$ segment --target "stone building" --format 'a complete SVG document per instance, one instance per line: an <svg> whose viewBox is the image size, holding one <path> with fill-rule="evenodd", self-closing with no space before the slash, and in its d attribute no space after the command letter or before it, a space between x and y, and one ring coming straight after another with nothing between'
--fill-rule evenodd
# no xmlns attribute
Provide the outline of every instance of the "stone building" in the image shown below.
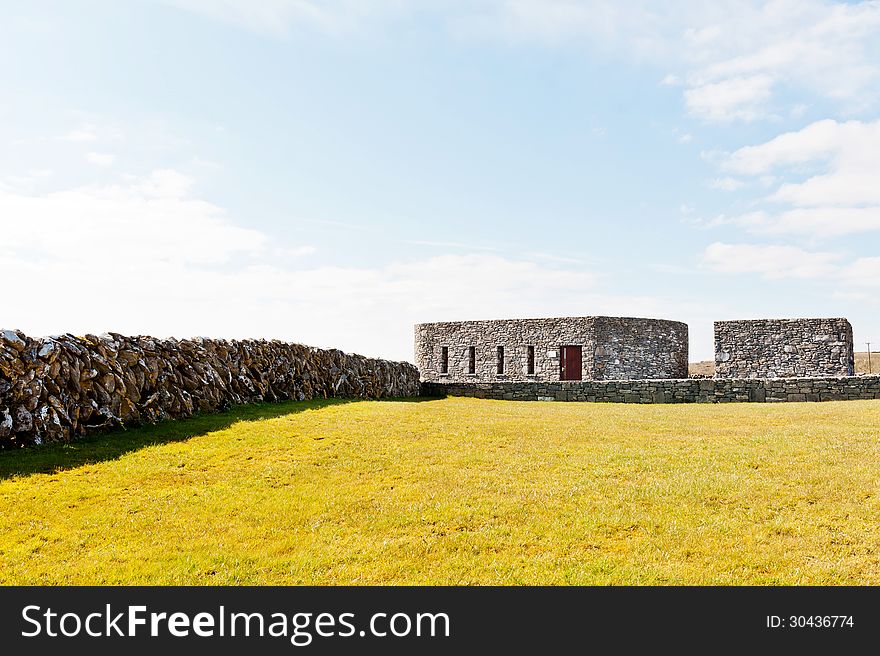
<svg viewBox="0 0 880 656"><path fill-rule="evenodd" d="M688 327L684 323L655 319L600 317L567 317L538 319L470 321L416 324L415 329L415 359L423 381L451 382L667 379L688 377Z"/></svg>
<svg viewBox="0 0 880 656"><path fill-rule="evenodd" d="M844 318L814 318L810 319L770 319L715 322L715 378L765 378L847 376L854 376L853 332L849 321Z"/></svg>

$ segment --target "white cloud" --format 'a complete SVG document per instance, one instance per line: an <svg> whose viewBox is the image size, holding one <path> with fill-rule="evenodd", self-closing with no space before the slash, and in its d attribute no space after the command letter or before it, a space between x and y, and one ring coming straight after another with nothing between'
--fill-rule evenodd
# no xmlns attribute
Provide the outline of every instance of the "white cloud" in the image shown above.
<svg viewBox="0 0 880 656"><path fill-rule="evenodd" d="M126 176L131 191L148 197L165 198L184 198L188 197L196 181L189 176L173 169L159 169L154 171L148 177Z"/></svg>
<svg viewBox="0 0 880 656"><path fill-rule="evenodd" d="M702 260L704 266L715 272L730 274L755 273L769 279L796 278L813 278L824 275L835 274L840 270L836 262L842 257L838 254L827 252L809 252L793 246L757 244L731 244L716 242L705 248Z"/></svg>
<svg viewBox="0 0 880 656"><path fill-rule="evenodd" d="M780 135L762 144L740 148L721 162L721 167L729 171L767 181L769 186L779 185L763 200L768 207L788 206L787 209L762 211L761 220L744 223L735 218L733 222L748 226L753 232L801 235L814 238L827 238L850 234L880 231L880 157L880 121L869 122L822 120L798 130Z"/></svg>
<svg viewBox="0 0 880 656"><path fill-rule="evenodd" d="M538 260L566 264L571 264L582 265L585 263L583 259L573 257L558 255L553 253L539 252L528 253L528 257Z"/></svg>
<svg viewBox="0 0 880 656"><path fill-rule="evenodd" d="M802 103L798 103L790 108L789 113L790 117L797 119L801 118L805 114L810 107L806 104Z"/></svg>
<svg viewBox="0 0 880 656"><path fill-rule="evenodd" d="M97 115L78 112L76 114L80 119L76 127L70 130L61 136L51 137L37 137L34 141L38 142L45 141L52 141L71 142L77 144L93 144L97 142L121 141L125 139L125 135L121 128L115 122L109 121L105 118ZM23 140L19 143L29 143L30 140Z"/></svg>
<svg viewBox="0 0 880 656"><path fill-rule="evenodd" d="M778 213L769 213L762 211L755 211L733 216L720 215L710 220L699 222L699 226L709 228L730 225L742 228L755 235L785 235L800 236L812 239L824 239L870 232L880 231L880 208L832 208L821 208L796 209Z"/></svg>
<svg viewBox="0 0 880 656"><path fill-rule="evenodd" d="M724 122L738 119L750 121L764 117L763 106L770 97L773 80L766 74L749 77L737 77L693 87L684 92L686 106L691 113L706 120Z"/></svg>
<svg viewBox="0 0 880 656"><path fill-rule="evenodd" d="M687 110L706 121L758 120L783 112L796 115L804 111L804 98L786 109L774 94L777 89L792 89L835 102L844 113L858 112L875 106L880 98L880 41L876 38L880 25L880 2L832 3L822 0L754 2L678 2L666 5L648 1L621 3L606 1L579 3L568 0L511 0L483 4L494 9L496 28L518 36L548 40L565 38L604 43L662 64L668 69L662 83L667 85L682 84Z"/></svg>
<svg viewBox="0 0 880 656"><path fill-rule="evenodd" d="M17 175L0 178L0 190L15 191L29 193L34 191L37 186L52 177L53 173L52 169L35 169L28 171L26 175Z"/></svg>
<svg viewBox="0 0 880 656"><path fill-rule="evenodd" d="M93 164L106 167L112 165L115 160L115 155L107 153L90 152L85 155L87 161Z"/></svg>
<svg viewBox="0 0 880 656"><path fill-rule="evenodd" d="M63 332L98 333L108 330L134 334L276 338L407 360L412 357L412 324L423 320L599 314L666 316L677 311L669 299L636 296L618 297L599 292L599 276L575 263L508 258L488 253L443 254L428 258L408 256L375 267L317 265L306 257L316 251L309 244L285 245L260 231L235 224L223 209L193 194L193 180L175 170L162 170L143 177L129 177L119 184L83 186L41 195L0 191L0 279L15 280L20 293L6 295L3 308L4 327L17 327L35 335Z"/></svg>
<svg viewBox="0 0 880 656"><path fill-rule="evenodd" d="M710 184L711 188L727 191L734 191L742 188L745 184L743 181L732 177L728 176L714 179Z"/></svg>
<svg viewBox="0 0 880 656"><path fill-rule="evenodd" d="M797 209L784 212L774 216L766 222L760 231L772 234L792 234L820 238L826 238L852 234L880 231L880 207L848 208L823 207L819 208Z"/></svg>
<svg viewBox="0 0 880 656"><path fill-rule="evenodd" d="M250 30L274 34L284 34L291 24L300 21L311 23L321 23L321 10L309 2L300 2L296 0L262 0L258 2L227 0L218 2L210 0L166 0L164 3L220 21L239 25Z"/></svg>
<svg viewBox="0 0 880 656"><path fill-rule="evenodd" d="M856 121L845 124L829 119L815 122L798 131L785 133L759 145L740 148L727 158L723 165L726 170L745 175L756 175L768 172L776 168L805 164L820 159L827 159L840 148L840 140L844 131L849 131L852 126L863 125Z"/></svg>
<svg viewBox="0 0 880 656"><path fill-rule="evenodd" d="M710 220L701 222L701 227L712 228L720 226L730 225L745 228L752 232L757 232L766 231L766 227L768 223L768 216L765 212L759 211L754 211L738 215L730 216L722 214L715 217Z"/></svg>
<svg viewBox="0 0 880 656"><path fill-rule="evenodd" d="M877 170L872 171L867 167L854 170L846 170L839 168L831 173L811 177L800 183L786 183L780 186L776 192L768 198L772 201L787 203L798 206L815 207L864 205L865 204L880 206L880 181ZM870 168L880 169L879 165Z"/></svg>
<svg viewBox="0 0 880 656"><path fill-rule="evenodd" d="M315 254L317 251L317 247L310 245L301 246L290 248L273 248L272 251L273 255L285 258L300 258Z"/></svg>
<svg viewBox="0 0 880 656"><path fill-rule="evenodd" d="M860 258L844 269L841 275L848 288L880 288L880 257L875 256ZM877 300L876 295L873 300Z"/></svg>
<svg viewBox="0 0 880 656"><path fill-rule="evenodd" d="M876 36L880 23L880 3L841 4L812 0L803 2L736 3L717 7L717 11L729 13L721 23L725 27L714 32L711 39L691 42L691 47L683 50L694 64L688 67L688 106L697 115L709 120L754 119L773 115L771 92L776 80L785 87L835 101L844 112L860 111L877 104L877 84L880 74ZM795 115L804 111L803 103L799 102L787 109ZM691 102L693 95L702 102Z"/></svg>
<svg viewBox="0 0 880 656"><path fill-rule="evenodd" d="M113 185L89 185L37 196L0 190L0 280L15 280L20 292L4 297L2 327L18 327L33 335L114 331L131 334L274 338L398 359L412 359L412 325L420 321L487 318L600 314L683 318L705 329L693 334L702 347L709 332L711 307L651 296L617 296L601 291L600 276L576 261L538 254L528 260L489 253L442 254L424 259L409 254L377 266L316 265L311 244L281 244L269 234L236 224L222 208L194 195L194 180L169 168Z"/></svg>
<svg viewBox="0 0 880 656"><path fill-rule="evenodd" d="M425 246L439 248L448 248L461 249L471 251L495 251L499 250L496 246L478 245L464 242L446 241L422 240L407 240L406 243L421 246Z"/></svg>
<svg viewBox="0 0 880 656"><path fill-rule="evenodd" d="M392 24L397 18L421 14L460 37L546 44L577 43L586 47L611 49L664 66L666 73L660 84L683 87L688 110L707 121L755 120L780 113L801 113L804 99L788 108L773 107L773 92L777 87L794 88L835 102L847 113L875 106L880 96L880 41L876 38L880 25L880 2L833 3L822 0L798 0L702 2L696 0L664 3L639 0L623 3L612 0L485 0L477 3L460 0L434 0L416 3L387 0L160 0L166 4L247 29L280 36L298 25L343 35L368 25Z"/></svg>
<svg viewBox="0 0 880 656"><path fill-rule="evenodd" d="M223 263L238 253L255 253L264 248L267 238L259 232L235 226L228 222L221 208L188 195L189 179L174 171L156 171L146 178L134 178L124 185L90 186L55 192L42 196L29 196L0 191L0 213L5 243L25 260L34 263L52 262L78 269L80 263L89 260L103 272L147 269L156 261L203 265Z"/></svg>
<svg viewBox="0 0 880 656"><path fill-rule="evenodd" d="M404 11L403 5L393 0L262 0L256 2L249 0L159 0L164 4L170 5L223 22L237 25L252 31L278 36L288 33L294 26L303 25L331 33L346 32L357 28L362 21L374 15L381 16Z"/></svg>
<svg viewBox="0 0 880 656"><path fill-rule="evenodd" d="M97 140L98 136L94 128L85 126L78 128L69 132L64 136L59 139L64 141L79 142L89 142Z"/></svg>

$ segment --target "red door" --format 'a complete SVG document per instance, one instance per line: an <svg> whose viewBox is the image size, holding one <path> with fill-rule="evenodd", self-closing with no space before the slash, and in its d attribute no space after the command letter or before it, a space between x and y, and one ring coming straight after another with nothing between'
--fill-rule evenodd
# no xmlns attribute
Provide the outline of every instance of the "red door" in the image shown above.
<svg viewBox="0 0 880 656"><path fill-rule="evenodd" d="M560 380L582 380L582 346L562 346L560 349Z"/></svg>

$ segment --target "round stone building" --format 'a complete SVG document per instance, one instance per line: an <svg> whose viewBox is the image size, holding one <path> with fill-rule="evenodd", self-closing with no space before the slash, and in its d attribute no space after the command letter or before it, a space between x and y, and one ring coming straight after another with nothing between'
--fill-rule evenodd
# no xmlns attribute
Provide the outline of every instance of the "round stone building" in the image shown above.
<svg viewBox="0 0 880 656"><path fill-rule="evenodd" d="M415 360L423 381L457 382L667 379L688 377L688 326L681 322L640 318L596 317L557 318L424 323L415 325Z"/></svg>

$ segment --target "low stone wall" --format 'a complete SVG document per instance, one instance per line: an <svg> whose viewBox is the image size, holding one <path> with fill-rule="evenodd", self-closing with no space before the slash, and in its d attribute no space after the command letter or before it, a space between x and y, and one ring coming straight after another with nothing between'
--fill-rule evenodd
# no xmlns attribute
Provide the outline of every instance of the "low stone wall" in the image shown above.
<svg viewBox="0 0 880 656"><path fill-rule="evenodd" d="M0 447L20 446L51 441L65 441L90 432L189 416L196 411L215 412L234 404L333 397L370 398L419 395L419 375L415 366L277 341L196 339L188 340L162 340L149 337L126 337L118 334L78 337L70 335L33 339L19 331L0 331Z"/></svg>
<svg viewBox="0 0 880 656"><path fill-rule="evenodd" d="M880 399L880 375L868 376L805 378L750 379L686 379L556 382L527 383L513 382L461 383L442 383L426 382L422 384L422 396L460 396L504 400L529 400L635 403L694 403L815 401Z"/></svg>

